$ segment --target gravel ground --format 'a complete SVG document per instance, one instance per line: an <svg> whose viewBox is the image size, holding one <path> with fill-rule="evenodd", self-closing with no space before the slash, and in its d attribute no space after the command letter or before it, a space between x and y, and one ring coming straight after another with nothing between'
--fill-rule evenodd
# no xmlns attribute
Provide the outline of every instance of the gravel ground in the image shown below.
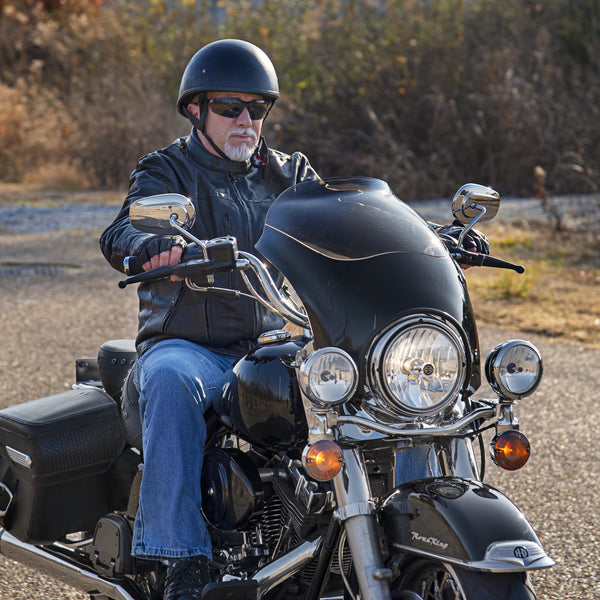
<svg viewBox="0 0 600 600"><path fill-rule="evenodd" d="M86 227L81 227L81 214L71 230L58 230L52 226L31 235L31 227L14 229L0 214L0 279L2 339L0 358L0 408L69 389L74 378L74 357L95 356L100 343L108 339L135 336L137 302L134 289L119 290L116 285L120 275L109 268L98 250L97 239L100 229L114 213L114 208L94 221L88 215ZM501 489L515 501L533 525L547 551L557 562L556 567L533 575L540 600L565 600L600 599L600 571L597 566L597 557L600 553L600 514L597 490L600 479L600 463L596 442L600 426L598 406L600 399L600 352L573 345L556 344L542 337L533 337L545 358L545 378L535 397L523 401L517 409L523 429L532 442L532 458L522 470L514 473L503 472L488 463L487 481ZM0 556L0 600L82 600L84 596L62 584ZM483 355L495 344L508 337L520 337L518 333L499 332L487 326L480 329ZM21 214L16 223L30 217Z"/></svg>

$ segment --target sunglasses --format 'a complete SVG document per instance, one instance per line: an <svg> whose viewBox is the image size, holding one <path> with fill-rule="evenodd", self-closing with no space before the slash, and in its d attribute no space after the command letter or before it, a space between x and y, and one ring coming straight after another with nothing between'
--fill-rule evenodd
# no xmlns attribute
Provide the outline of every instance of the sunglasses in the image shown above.
<svg viewBox="0 0 600 600"><path fill-rule="evenodd" d="M211 111L217 115L232 119L238 118L246 107L248 109L249 115L252 120L262 120L266 115L271 105L271 103L263 99L259 99L246 102L236 98L214 98L208 100L208 106Z"/></svg>

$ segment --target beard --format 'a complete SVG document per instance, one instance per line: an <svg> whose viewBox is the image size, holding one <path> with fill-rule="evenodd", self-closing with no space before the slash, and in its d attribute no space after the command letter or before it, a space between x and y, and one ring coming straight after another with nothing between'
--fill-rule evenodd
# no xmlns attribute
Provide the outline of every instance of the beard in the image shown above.
<svg viewBox="0 0 600 600"><path fill-rule="evenodd" d="M230 132L229 134L223 150L225 154L230 160L242 162L250 159L255 152L258 142L256 132L250 128L240 128ZM253 141L250 144L244 143L238 145L234 145L229 142L229 135L240 135L251 136Z"/></svg>

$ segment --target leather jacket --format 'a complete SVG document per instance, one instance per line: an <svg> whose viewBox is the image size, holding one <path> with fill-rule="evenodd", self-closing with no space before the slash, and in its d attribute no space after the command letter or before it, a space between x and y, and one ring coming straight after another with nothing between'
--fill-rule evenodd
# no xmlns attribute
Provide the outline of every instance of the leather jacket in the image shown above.
<svg viewBox="0 0 600 600"><path fill-rule="evenodd" d="M289 155L269 148L266 163L257 167L252 161L238 162L219 158L207 152L193 129L189 136L177 139L170 145L143 157L131 175L129 192L117 217L101 236L100 243L103 254L114 268L123 272L123 261L126 256L135 254L136 249L151 235L135 230L129 223L129 205L136 199L160 193L177 192L189 197L195 204L196 220L191 231L197 238L206 239L227 235L236 236L239 249L255 253L254 245L261 235L267 211L274 199L287 188L301 181L319 178L305 156L300 153ZM136 344L140 355L156 342L169 338L184 338L226 354L242 355L250 350L261 333L282 326L283 321L250 297L209 288L199 291L189 289L185 282L176 282L166 279L143 283L138 286L139 306L139 324ZM215 274L215 288L233 288L247 292L238 273Z"/></svg>

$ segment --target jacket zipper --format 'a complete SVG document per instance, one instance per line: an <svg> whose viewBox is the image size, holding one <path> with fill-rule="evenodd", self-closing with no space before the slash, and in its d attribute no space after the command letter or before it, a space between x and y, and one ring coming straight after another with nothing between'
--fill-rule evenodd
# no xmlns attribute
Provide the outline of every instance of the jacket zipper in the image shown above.
<svg viewBox="0 0 600 600"><path fill-rule="evenodd" d="M226 235L232 235L231 225L230 218L228 213L225 213L224 218L224 227Z"/></svg>
<svg viewBox="0 0 600 600"><path fill-rule="evenodd" d="M242 240L241 246L243 247L246 245L250 238L249 234L251 226L251 222L247 205L241 197L238 188L238 177L231 173L229 173L229 177L235 201L240 208L244 218L247 231L247 239Z"/></svg>

